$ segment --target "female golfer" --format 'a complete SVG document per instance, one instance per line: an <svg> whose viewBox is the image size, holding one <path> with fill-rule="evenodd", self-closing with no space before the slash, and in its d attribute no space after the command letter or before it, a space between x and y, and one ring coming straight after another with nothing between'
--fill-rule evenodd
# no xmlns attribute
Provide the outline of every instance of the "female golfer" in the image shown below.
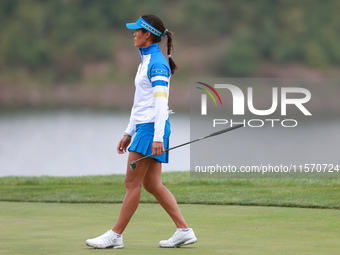
<svg viewBox="0 0 340 255"><path fill-rule="evenodd" d="M195 243L197 239L192 229L188 227L171 192L161 182L161 171L162 163L168 163L168 152L164 153L169 146L170 126L168 112L168 102L170 77L175 71L177 67L170 54L173 47L172 42L172 33L166 29L161 19L154 15L143 15L134 23L126 23L127 28L136 30L133 35L135 47L139 48L141 60L135 79L135 95L129 123L124 135L117 147L117 152L121 154L125 153L131 141L131 137L135 134L133 141L128 150L129 154L125 181L126 193L118 219L113 229L96 238L86 240L86 244L95 248L124 248L122 234L138 206L140 199L142 185L150 193L154 196L173 220L177 228L175 234L167 240L159 241L160 247L172 248ZM167 60L163 55L159 47L159 43L163 36L167 36ZM138 162L134 172L129 167L129 163L151 153L153 156Z"/></svg>

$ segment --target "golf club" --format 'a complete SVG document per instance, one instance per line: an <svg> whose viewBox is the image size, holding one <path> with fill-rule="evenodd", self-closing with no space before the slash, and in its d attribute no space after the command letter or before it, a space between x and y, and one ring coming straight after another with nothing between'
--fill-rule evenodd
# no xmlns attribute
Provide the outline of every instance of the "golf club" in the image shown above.
<svg viewBox="0 0 340 255"><path fill-rule="evenodd" d="M184 146L201 140L218 135L244 126L243 124L240 124L233 126L229 128L224 129L210 134L210 135L203 137L197 139L180 145L170 148L164 151L164 152L168 151ZM148 158L152 156L152 153L151 155L145 156L137 160L133 161L129 164L131 170L133 171L136 167L136 163L141 160Z"/></svg>

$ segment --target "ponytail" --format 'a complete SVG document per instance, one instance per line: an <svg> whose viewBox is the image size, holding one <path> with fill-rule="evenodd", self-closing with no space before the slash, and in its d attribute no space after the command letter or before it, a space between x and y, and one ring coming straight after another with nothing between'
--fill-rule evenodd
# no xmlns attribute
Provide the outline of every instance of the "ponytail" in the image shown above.
<svg viewBox="0 0 340 255"><path fill-rule="evenodd" d="M145 21L155 28L160 31L164 31L161 36L156 36L156 35L151 33L151 34L153 38L153 43L156 43L161 41L162 37L166 35L167 37L167 52L169 64L171 71L172 76L178 68L176 64L173 60L171 56L171 50L173 50L172 37L173 33L172 32L167 30L164 25L162 21L159 17L156 16L151 14L147 14L141 16ZM148 31L143 28L142 31L144 32Z"/></svg>
<svg viewBox="0 0 340 255"><path fill-rule="evenodd" d="M169 64L171 71L172 76L178 68L176 64L172 58L171 55L171 50L173 50L172 37L172 33L171 31L167 31L166 33L167 39L167 52Z"/></svg>

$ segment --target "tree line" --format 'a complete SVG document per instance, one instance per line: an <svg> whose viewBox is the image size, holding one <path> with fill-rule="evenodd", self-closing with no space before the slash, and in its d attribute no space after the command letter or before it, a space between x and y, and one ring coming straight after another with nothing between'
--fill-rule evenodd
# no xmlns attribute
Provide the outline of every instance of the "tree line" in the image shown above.
<svg viewBox="0 0 340 255"><path fill-rule="evenodd" d="M189 36L193 42L205 37L214 40L227 36L229 42L217 60L219 64L216 73L247 77L263 61L282 63L296 62L316 68L326 68L340 65L340 17L338 13L340 9L340 0L259 0L255 1L239 0L226 1L218 0L204 1L130 0L0 0L0 72L15 68L23 68L29 72L53 72L55 80L79 79L79 70L86 62L97 61L108 61L113 58L114 51L119 51L117 44L117 32L125 29L125 23L136 20L142 13L153 13L161 17L169 27L184 38Z"/></svg>

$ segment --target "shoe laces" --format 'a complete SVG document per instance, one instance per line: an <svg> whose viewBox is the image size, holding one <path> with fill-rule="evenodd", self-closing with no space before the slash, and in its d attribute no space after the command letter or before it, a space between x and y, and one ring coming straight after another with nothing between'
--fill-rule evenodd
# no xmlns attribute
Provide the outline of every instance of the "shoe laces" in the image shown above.
<svg viewBox="0 0 340 255"><path fill-rule="evenodd" d="M112 236L111 232L112 231L108 230L100 237L103 237Z"/></svg>
<svg viewBox="0 0 340 255"><path fill-rule="evenodd" d="M175 243L179 241L180 239L179 234L180 236L181 232L180 230L176 230L176 231L173 236L168 239L169 242Z"/></svg>
<svg viewBox="0 0 340 255"><path fill-rule="evenodd" d="M99 238L112 240L117 239L116 235L112 232L109 230L107 231L102 235L97 238Z"/></svg>

